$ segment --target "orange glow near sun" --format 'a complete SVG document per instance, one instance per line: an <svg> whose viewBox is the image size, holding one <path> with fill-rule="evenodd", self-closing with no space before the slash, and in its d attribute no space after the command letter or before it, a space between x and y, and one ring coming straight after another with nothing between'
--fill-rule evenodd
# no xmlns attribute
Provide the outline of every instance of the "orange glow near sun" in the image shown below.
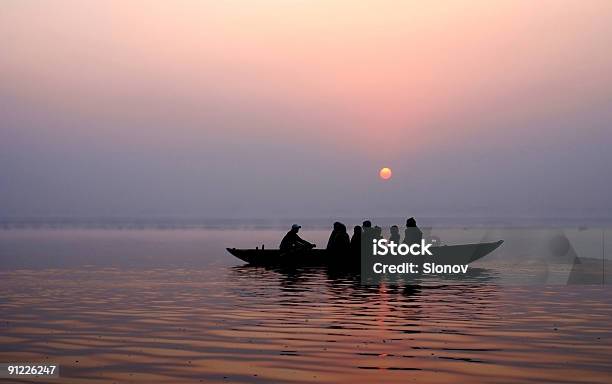
<svg viewBox="0 0 612 384"><path fill-rule="evenodd" d="M381 179L386 180L390 179L392 175L392 172L390 168L386 167L384 167L379 171L379 175Z"/></svg>

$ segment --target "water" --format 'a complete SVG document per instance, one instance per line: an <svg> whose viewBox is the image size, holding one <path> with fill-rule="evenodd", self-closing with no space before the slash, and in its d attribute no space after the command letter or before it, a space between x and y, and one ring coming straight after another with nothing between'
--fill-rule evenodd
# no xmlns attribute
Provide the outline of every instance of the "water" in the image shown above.
<svg viewBox="0 0 612 384"><path fill-rule="evenodd" d="M25 361L47 361L61 364L61 382L282 382L428 382L502 382L609 383L612 371L612 291L608 286L596 285L501 285L494 280L456 284L432 281L414 287L361 286L356 275L333 273L321 268L287 271L247 267L224 251L225 246L247 247L264 242L271 247L279 236L279 231L183 230L70 230L0 230L0 362ZM318 244L324 243L326 231L307 233Z"/></svg>

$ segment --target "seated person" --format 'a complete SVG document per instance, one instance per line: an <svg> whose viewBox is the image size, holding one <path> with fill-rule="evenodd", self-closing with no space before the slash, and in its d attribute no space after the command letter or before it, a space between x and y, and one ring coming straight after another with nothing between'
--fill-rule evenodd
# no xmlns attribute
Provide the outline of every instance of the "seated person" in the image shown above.
<svg viewBox="0 0 612 384"><path fill-rule="evenodd" d="M405 236L403 242L404 243L409 245L413 244L420 243L423 238L423 234L421 230L417 227L416 220L412 217L407 219L406 223Z"/></svg>
<svg viewBox="0 0 612 384"><path fill-rule="evenodd" d="M382 239L383 237L382 232L382 228L379 226L375 226L373 230L374 238L375 239Z"/></svg>
<svg viewBox="0 0 612 384"><path fill-rule="evenodd" d="M369 246L374 238L374 228L372 228L372 224L370 220L365 220L364 222L363 220L362 231L363 243Z"/></svg>
<svg viewBox="0 0 612 384"><path fill-rule="evenodd" d="M327 245L326 249L332 252L337 253L345 253L349 251L350 245L350 241L348 233L345 225L339 222L335 222L334 226Z"/></svg>
<svg viewBox="0 0 612 384"><path fill-rule="evenodd" d="M358 256L361 254L361 248L362 230L361 226L355 226L353 235L350 241L350 248L351 254Z"/></svg>
<svg viewBox="0 0 612 384"><path fill-rule="evenodd" d="M400 234L399 231L399 227L396 225L394 225L390 227L390 236L389 240L390 242L394 242L396 244L400 244L401 240Z"/></svg>
<svg viewBox="0 0 612 384"><path fill-rule="evenodd" d="M306 249L310 249L315 247L315 245L299 237L298 232L301 227L297 224L293 224L290 231L284 236L279 247L280 249L285 251L289 250Z"/></svg>

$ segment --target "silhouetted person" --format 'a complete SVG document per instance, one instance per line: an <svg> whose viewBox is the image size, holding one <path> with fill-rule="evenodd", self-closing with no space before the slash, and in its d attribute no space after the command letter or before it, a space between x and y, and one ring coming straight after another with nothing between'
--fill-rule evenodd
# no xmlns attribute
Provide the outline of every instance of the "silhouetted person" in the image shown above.
<svg viewBox="0 0 612 384"><path fill-rule="evenodd" d="M313 244L299 237L298 232L301 227L297 224L293 224L290 231L284 236L279 247L280 249L285 251L289 250L306 249L314 248L316 244Z"/></svg>
<svg viewBox="0 0 612 384"><path fill-rule="evenodd" d="M342 254L347 253L350 246L350 242L348 233L345 225L339 222L335 222L327 246L327 250L335 253Z"/></svg>
<svg viewBox="0 0 612 384"><path fill-rule="evenodd" d="M371 246L372 241L374 238L374 229L372 228L372 224L370 220L365 220L364 222L363 220L362 231L362 235L363 241L365 246Z"/></svg>
<svg viewBox="0 0 612 384"><path fill-rule="evenodd" d="M360 226L356 226L355 225L353 234L350 241L350 248L351 254L359 256L361 252L362 228Z"/></svg>
<svg viewBox="0 0 612 384"><path fill-rule="evenodd" d="M411 244L420 243L423 238L423 234L421 230L417 227L416 220L412 217L407 219L406 224L405 235L403 243L411 245Z"/></svg>
<svg viewBox="0 0 612 384"><path fill-rule="evenodd" d="M373 230L374 238L377 239L382 239L383 237L382 232L382 228L379 226L375 226Z"/></svg>
<svg viewBox="0 0 612 384"><path fill-rule="evenodd" d="M400 245L401 239L399 231L399 227L396 225L394 225L390 227L390 236L389 241Z"/></svg>
<svg viewBox="0 0 612 384"><path fill-rule="evenodd" d="M335 241L337 234L338 234L341 223L339 222L334 222L333 227L333 229L329 237L326 249L329 250L334 246Z"/></svg>

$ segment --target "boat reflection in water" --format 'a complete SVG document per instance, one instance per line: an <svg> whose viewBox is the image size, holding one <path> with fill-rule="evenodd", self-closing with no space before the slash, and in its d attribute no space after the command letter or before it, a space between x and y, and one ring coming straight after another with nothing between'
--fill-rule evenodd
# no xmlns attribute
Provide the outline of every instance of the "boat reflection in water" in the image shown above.
<svg viewBox="0 0 612 384"><path fill-rule="evenodd" d="M414 285L361 285L359 273L342 271L331 268L268 268L245 265L231 268L228 279L237 282L233 292L243 305L234 318L241 323L235 330L237 334L249 339L249 345L283 345L276 357L268 355L270 366L283 367L300 373L300 379L334 382L356 381L389 382L402 382L413 379L427 382L499 382L562 381L579 372L589 375L593 382L605 382L604 371L611 368L603 356L612 357L612 350L603 348L602 336L611 326L610 320L596 317L611 310L603 305L593 307L584 300L571 300L574 304L561 299L571 290L573 298L602 297L605 291L592 287L503 287L495 284L496 273L479 268L471 268L471 275L460 283L430 279ZM578 363L571 349L549 347L568 343L578 347L588 355L589 364ZM550 361L575 361L566 365L554 364ZM593 371L591 364L596 364L602 372Z"/></svg>

